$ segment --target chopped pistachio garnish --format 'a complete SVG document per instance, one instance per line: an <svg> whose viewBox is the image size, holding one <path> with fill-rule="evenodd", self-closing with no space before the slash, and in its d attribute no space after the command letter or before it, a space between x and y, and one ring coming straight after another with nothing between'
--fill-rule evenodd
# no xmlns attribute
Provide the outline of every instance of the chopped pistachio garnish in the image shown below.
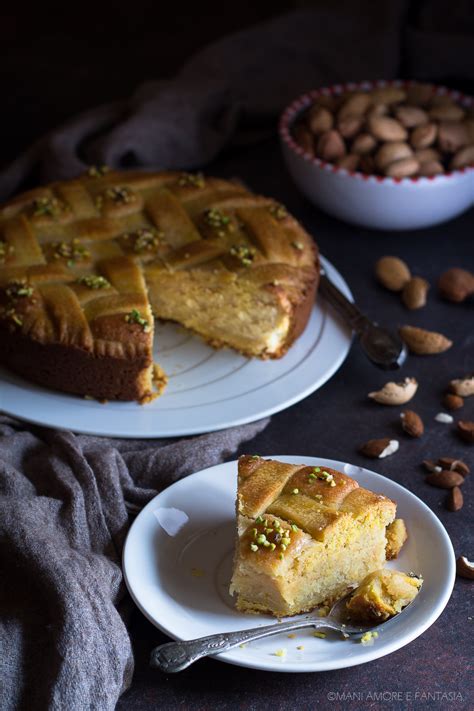
<svg viewBox="0 0 474 711"><path fill-rule="evenodd" d="M297 532L298 530L298 526L295 524L291 524L291 527L292 531Z"/></svg>
<svg viewBox="0 0 474 711"><path fill-rule="evenodd" d="M286 207L284 205L277 203L273 203L275 204L270 205L268 209L270 213L274 218L278 220L282 220L286 218L288 214Z"/></svg>
<svg viewBox="0 0 474 711"><path fill-rule="evenodd" d="M272 544L268 540L268 539L263 542L263 546L266 548L270 548Z"/></svg>
<svg viewBox="0 0 474 711"><path fill-rule="evenodd" d="M245 245L233 245L230 250L230 254L240 260L241 263L245 266L251 265L254 259L256 254L256 250L252 247Z"/></svg>
<svg viewBox="0 0 474 711"><path fill-rule="evenodd" d="M256 538L258 533L258 532L257 528L253 528L252 531L253 537Z"/></svg>
<svg viewBox="0 0 474 711"><path fill-rule="evenodd" d="M0 263L4 263L4 262L6 258L9 254L13 253L14 249L13 245L8 245L5 241L0 239Z"/></svg>
<svg viewBox="0 0 474 711"><path fill-rule="evenodd" d="M282 545L288 546L290 544L291 540L289 536L287 536L282 538Z"/></svg>
<svg viewBox="0 0 474 711"><path fill-rule="evenodd" d="M280 546L284 552L285 550L286 552L287 546L287 545L282 542L280 545Z"/></svg>
<svg viewBox="0 0 474 711"><path fill-rule="evenodd" d="M379 636L377 631L370 631L370 630L365 633L361 636L360 642L364 645L373 643L373 639L374 641Z"/></svg>
<svg viewBox="0 0 474 711"><path fill-rule="evenodd" d="M257 524L263 523L264 519L263 520L263 516L259 515L255 520Z"/></svg>
<svg viewBox="0 0 474 711"><path fill-rule="evenodd" d="M279 555L279 559L282 560L284 559L284 554L281 552Z"/></svg>
<svg viewBox="0 0 474 711"><path fill-rule="evenodd" d="M297 650L301 650L300 651L304 650L304 646L303 645L299 645L298 647L297 645Z"/></svg>
<svg viewBox="0 0 474 711"><path fill-rule="evenodd" d="M74 239L70 242L53 242L51 246L53 250L53 258L57 260L66 258L68 266L73 266L76 261L83 261L89 259L91 255L87 248L76 239Z"/></svg>
<svg viewBox="0 0 474 711"><path fill-rule="evenodd" d="M317 480L317 478L316 474L313 473L315 472L311 472L309 475L309 480L307 480L311 483L312 480Z"/></svg>
<svg viewBox="0 0 474 711"><path fill-rule="evenodd" d="M299 251L303 251L304 247L303 243L302 243L298 241L293 241L291 244L293 247Z"/></svg>
<svg viewBox="0 0 474 711"><path fill-rule="evenodd" d="M322 632L316 631L313 634L313 636L319 638L323 639L326 638L326 634Z"/></svg>
<svg viewBox="0 0 474 711"><path fill-rule="evenodd" d="M336 487L336 483L333 475L326 471L322 471L318 466L313 469L314 474L309 477L314 478L327 482L331 487Z"/></svg>
<svg viewBox="0 0 474 711"><path fill-rule="evenodd" d="M218 209L216 208L209 208L204 211L204 221L217 232L219 237L224 237L227 232L231 232L234 230L234 226L229 215L227 215Z"/></svg>
<svg viewBox="0 0 474 711"><path fill-rule="evenodd" d="M144 228L139 228L133 232L122 235L121 239L125 244L126 246L130 246L134 252L138 253L154 251L158 247L164 236L164 233L153 228L146 227Z"/></svg>
<svg viewBox="0 0 474 711"><path fill-rule="evenodd" d="M38 197L33 200L32 205L32 212L33 216L45 216L56 217L66 209L66 205L54 197Z"/></svg>
<svg viewBox="0 0 474 711"><path fill-rule="evenodd" d="M267 540L265 534L259 534L256 539L258 544L262 544Z"/></svg>
<svg viewBox="0 0 474 711"><path fill-rule="evenodd" d="M274 652L274 655L278 657L282 657L286 656L287 652L288 651L284 648L280 649L279 649Z"/></svg>
<svg viewBox="0 0 474 711"><path fill-rule="evenodd" d="M243 648L242 649L246 647L248 645L245 643L241 643L240 645L239 643L239 648Z"/></svg>
<svg viewBox="0 0 474 711"><path fill-rule="evenodd" d="M77 278L77 283L83 285L92 290L97 290L101 289L110 288L111 286L110 282L105 278L101 276L95 275L87 275Z"/></svg>
<svg viewBox="0 0 474 711"><path fill-rule="evenodd" d="M21 298L27 298L31 297L34 291L32 287L28 286L25 279L21 279L19 280L14 280L8 283L5 289L5 293L10 300Z"/></svg>
<svg viewBox="0 0 474 711"><path fill-rule="evenodd" d="M126 204L130 203L135 200L135 195L129 187L125 186L113 186L105 190L105 196L115 204ZM97 206L100 207L102 204L102 200L100 195L99 197Z"/></svg>
<svg viewBox="0 0 474 711"><path fill-rule="evenodd" d="M5 309L3 312L4 317L13 324L17 326L21 326L23 325L23 321L21 317L17 314L16 310L12 307Z"/></svg>
<svg viewBox="0 0 474 711"><path fill-rule="evenodd" d="M269 546L272 551L274 551L276 548L276 544L272 542L271 542Z"/></svg>
<svg viewBox="0 0 474 711"><path fill-rule="evenodd" d="M286 636L291 639L292 639L296 638L296 634L291 633Z"/></svg>
<svg viewBox="0 0 474 711"><path fill-rule="evenodd" d="M178 179L178 185L182 187L190 186L194 187L203 188L205 187L205 180L204 175L200 172L196 173L192 173L182 172Z"/></svg>
<svg viewBox="0 0 474 711"><path fill-rule="evenodd" d="M295 495L299 494L299 490L298 488L294 488L291 493L294 495Z"/></svg>
<svg viewBox="0 0 474 711"><path fill-rule="evenodd" d="M259 459L260 457L260 455L259 455L253 454L255 455L251 455L250 458L253 459Z"/></svg>
<svg viewBox="0 0 474 711"><path fill-rule="evenodd" d="M250 548L253 552L257 552L258 550L258 545L257 545L253 543L250 544Z"/></svg>
<svg viewBox="0 0 474 711"><path fill-rule="evenodd" d="M136 309L132 309L130 313L125 316L125 321L129 323L135 323L141 326L144 332L149 332L151 329L149 322L139 314L141 313Z"/></svg>
<svg viewBox="0 0 474 711"><path fill-rule="evenodd" d="M98 165L94 165L89 167L87 174L91 177L98 178L103 176L110 171L110 169L107 165L103 165L97 166Z"/></svg>

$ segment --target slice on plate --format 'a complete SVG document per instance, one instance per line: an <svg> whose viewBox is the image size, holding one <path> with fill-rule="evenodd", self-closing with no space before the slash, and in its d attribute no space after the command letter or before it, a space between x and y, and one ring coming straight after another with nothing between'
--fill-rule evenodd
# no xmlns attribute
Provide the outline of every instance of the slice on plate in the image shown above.
<svg viewBox="0 0 474 711"><path fill-rule="evenodd" d="M270 613L278 616L295 615L336 599L344 594L350 586L360 583L369 573L383 567L386 555L386 528L395 518L396 504L388 498L360 487L356 481L344 474L330 468L288 464L255 456L244 456L239 459L237 504L237 522L238 534L230 592L237 596L237 609L252 613Z"/></svg>

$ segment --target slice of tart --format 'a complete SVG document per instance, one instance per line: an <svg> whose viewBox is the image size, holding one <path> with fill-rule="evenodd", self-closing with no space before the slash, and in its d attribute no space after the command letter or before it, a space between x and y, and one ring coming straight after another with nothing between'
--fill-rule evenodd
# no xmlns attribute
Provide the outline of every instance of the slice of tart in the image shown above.
<svg viewBox="0 0 474 711"><path fill-rule="evenodd" d="M371 572L382 568L385 562L386 528L395 518L396 504L387 498L360 487L356 481L342 473L322 466L305 466L264 459L257 456L242 456L238 462L237 526L238 532L230 592L237 596L236 605L239 610L251 613L269 613L279 616L292 615L310 610L319 605L336 599L346 593L348 588L359 583Z"/></svg>

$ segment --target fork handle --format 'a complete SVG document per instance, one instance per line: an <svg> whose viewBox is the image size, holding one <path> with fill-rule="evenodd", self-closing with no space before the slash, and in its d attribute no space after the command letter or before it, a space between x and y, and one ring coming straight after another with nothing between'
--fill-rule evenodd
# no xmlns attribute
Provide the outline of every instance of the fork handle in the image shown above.
<svg viewBox="0 0 474 711"><path fill-rule="evenodd" d="M166 673L178 672L186 668L199 659L211 655L229 650L247 642L284 632L311 627L315 628L326 627L342 632L343 630L339 623L325 618L307 618L263 626L235 632L221 633L200 638L193 640L167 643L157 646L151 653L150 664L153 668L157 668Z"/></svg>

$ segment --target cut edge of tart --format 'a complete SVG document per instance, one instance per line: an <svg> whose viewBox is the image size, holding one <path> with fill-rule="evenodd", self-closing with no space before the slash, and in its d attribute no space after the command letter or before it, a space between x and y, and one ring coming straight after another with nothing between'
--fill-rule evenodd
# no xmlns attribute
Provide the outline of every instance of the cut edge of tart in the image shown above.
<svg viewBox="0 0 474 711"><path fill-rule="evenodd" d="M356 481L341 472L322 466L305 466L245 455L239 459L238 471L237 518L237 537L230 593L236 596L236 609L250 613L269 613L279 617L306 612L320 605L330 603L342 596L353 586L361 582L370 572L382 568L385 562L386 528L395 518L396 504L384 496L360 487Z"/></svg>

